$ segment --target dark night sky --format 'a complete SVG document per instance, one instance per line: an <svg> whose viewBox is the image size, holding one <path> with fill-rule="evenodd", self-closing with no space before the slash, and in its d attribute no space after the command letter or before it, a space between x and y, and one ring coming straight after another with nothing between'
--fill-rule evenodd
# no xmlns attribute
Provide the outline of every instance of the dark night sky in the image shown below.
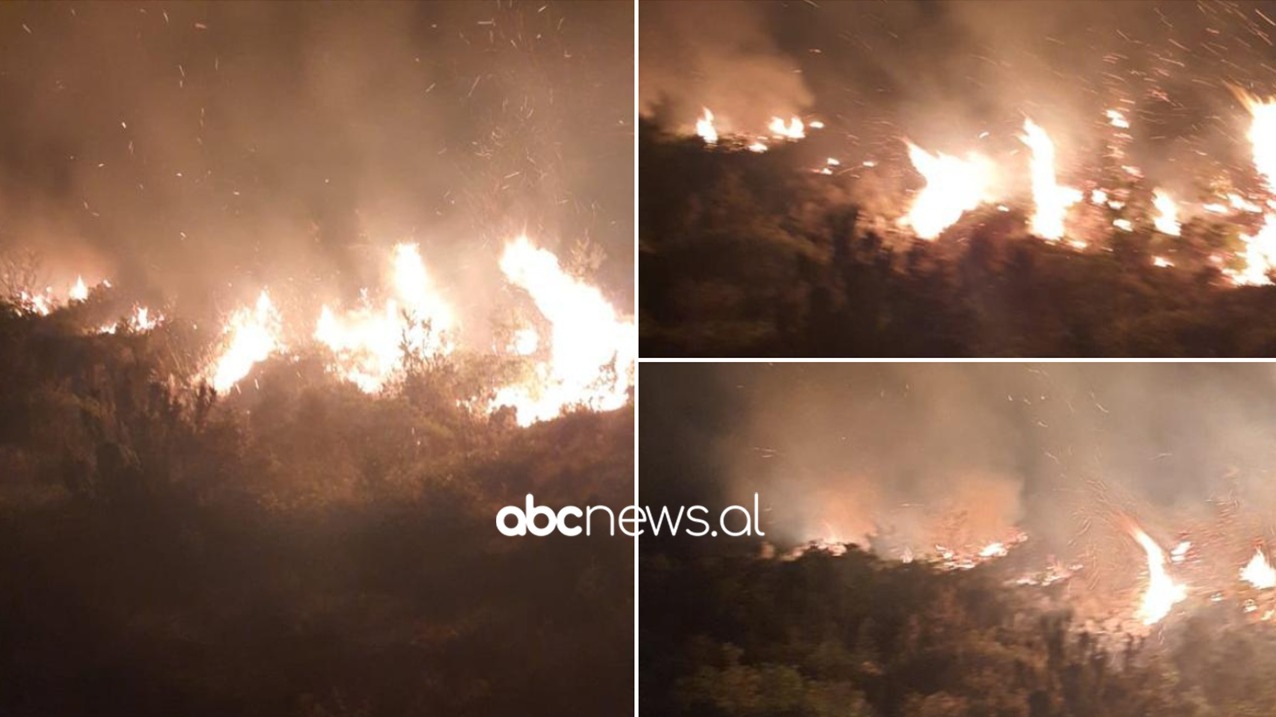
<svg viewBox="0 0 1276 717"><path fill-rule="evenodd" d="M374 283L391 244L419 240L427 266L469 315L479 316L502 281L496 261L503 242L521 230L562 255L586 236L608 253L597 279L621 308L632 306L632 3L538 2L347 4L275 3L4 3L0 12L0 249L37 248L52 282L83 272L93 278L110 277L122 290L157 295L166 301L224 307L252 296L265 284L281 296L353 298L356 289Z"/></svg>

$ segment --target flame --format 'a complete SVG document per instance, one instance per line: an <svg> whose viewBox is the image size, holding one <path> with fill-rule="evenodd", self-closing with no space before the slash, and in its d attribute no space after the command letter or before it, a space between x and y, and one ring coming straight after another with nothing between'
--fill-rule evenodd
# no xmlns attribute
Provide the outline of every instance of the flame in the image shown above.
<svg viewBox="0 0 1276 717"><path fill-rule="evenodd" d="M1160 547L1141 529L1134 527L1131 531L1131 535L1146 553L1149 576L1149 583L1138 611L1138 616L1146 626L1156 624L1169 614L1174 605L1186 598L1186 589L1172 580L1166 570L1166 556Z"/></svg>
<svg viewBox="0 0 1276 717"><path fill-rule="evenodd" d="M704 114L696 123L696 134L701 137L706 144L712 145L717 143L719 136L714 124L714 115L708 108L704 108Z"/></svg>
<svg viewBox="0 0 1276 717"><path fill-rule="evenodd" d="M513 337L509 350L513 353L523 356L528 356L535 353L539 345L539 334L534 328L524 328L515 331Z"/></svg>
<svg viewBox="0 0 1276 717"><path fill-rule="evenodd" d="M1003 557L1008 554L1008 550L1004 544L1000 542L993 542L982 548L978 554L981 558Z"/></svg>
<svg viewBox="0 0 1276 717"><path fill-rule="evenodd" d="M152 317L148 308L143 306L139 306L135 308L133 313L129 320L130 329L135 332L144 332L152 330L163 320L163 316L159 315Z"/></svg>
<svg viewBox="0 0 1276 717"><path fill-rule="evenodd" d="M46 316L51 312L54 307L54 303L47 290L43 293L35 294L22 290L16 296L18 304L20 310L26 313L33 313L42 316Z"/></svg>
<svg viewBox="0 0 1276 717"><path fill-rule="evenodd" d="M1240 572L1240 578L1258 589L1270 589L1276 587L1276 569L1273 568L1260 548L1256 548L1254 556Z"/></svg>
<svg viewBox="0 0 1276 717"><path fill-rule="evenodd" d="M540 312L551 325L548 363L538 367L535 385L506 386L498 391L493 406L514 406L520 426L557 417L567 405L583 405L595 410L613 410L626 404L632 379L634 359L632 341L633 323L620 318L598 288L584 283L564 272L553 253L534 246L527 237L521 236L507 244L499 265L510 282L528 292Z"/></svg>
<svg viewBox="0 0 1276 717"><path fill-rule="evenodd" d="M749 145L748 145L747 149L756 153L766 152L769 148L760 138L759 140Z"/></svg>
<svg viewBox="0 0 1276 717"><path fill-rule="evenodd" d="M373 308L365 297L362 306L338 317L327 305L322 308L313 338L333 351L335 359L333 371L368 394L380 391L388 380L402 365L405 350L418 357L449 353L452 347L446 337L454 322L452 310L435 291L416 245L400 244L393 251L393 282L396 299L387 300L382 308Z"/></svg>
<svg viewBox="0 0 1276 717"><path fill-rule="evenodd" d="M87 285L83 281L82 276L79 276L70 290L69 295L69 299L72 301L83 301L88 298L89 292Z"/></svg>
<svg viewBox="0 0 1276 717"><path fill-rule="evenodd" d="M1276 188L1276 100L1263 100L1243 93L1239 93L1252 118L1248 138L1251 142L1254 165L1266 181L1269 189ZM1241 236L1246 248L1242 254L1244 269L1230 273L1235 283L1246 285L1263 285L1270 284L1267 274L1276 264L1276 214L1269 212L1264 216L1264 226L1253 236Z"/></svg>
<svg viewBox="0 0 1276 717"><path fill-rule="evenodd" d="M248 374L252 367L283 348L280 337L282 324L281 316L272 303L267 292L263 289L253 309L242 308L233 313L227 323L225 330L227 338L223 351L213 364L211 380L214 389L220 393L228 390Z"/></svg>
<svg viewBox="0 0 1276 717"><path fill-rule="evenodd" d="M805 138L805 126L800 118L794 116L786 123L781 117L773 117L768 127L774 137L794 140Z"/></svg>
<svg viewBox="0 0 1276 717"><path fill-rule="evenodd" d="M966 160L941 153L932 155L910 142L908 146L910 159L914 167L926 179L926 185L916 196L905 220L922 239L935 239L947 228L958 221L962 214L977 207L984 200L992 175L991 164L980 155L970 154Z"/></svg>
<svg viewBox="0 0 1276 717"><path fill-rule="evenodd" d="M1153 203L1157 213L1154 219L1154 225L1157 231L1172 236L1180 236L1181 230L1181 225L1178 220L1178 206L1175 202L1167 193L1160 189L1155 189Z"/></svg>
<svg viewBox="0 0 1276 717"><path fill-rule="evenodd" d="M1251 213L1263 213L1262 207L1248 200L1242 196L1236 193L1228 193L1229 204L1235 209Z"/></svg>
<svg viewBox="0 0 1276 717"><path fill-rule="evenodd" d="M1030 148L1032 156L1030 164L1032 190L1035 209L1031 224L1033 233L1047 240L1054 241L1061 239L1065 233L1064 222L1068 208L1082 198L1082 193L1075 189L1057 185L1055 170L1055 147L1047 132L1027 118L1024 125L1024 134L1019 138Z"/></svg>
<svg viewBox="0 0 1276 717"><path fill-rule="evenodd" d="M1182 563L1187 557L1192 545L1191 541L1183 540L1178 543L1171 551L1171 562L1176 563ZM1172 267L1172 264L1166 264Z"/></svg>

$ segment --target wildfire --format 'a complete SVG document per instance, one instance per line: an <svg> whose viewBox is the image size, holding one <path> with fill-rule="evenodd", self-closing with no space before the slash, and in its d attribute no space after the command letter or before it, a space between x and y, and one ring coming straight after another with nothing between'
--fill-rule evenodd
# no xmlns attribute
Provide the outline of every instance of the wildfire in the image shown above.
<svg viewBox="0 0 1276 717"><path fill-rule="evenodd" d="M1082 199L1082 193L1075 189L1057 185L1055 170L1055 150L1053 142L1045 131L1027 118L1024 125L1024 134L1020 139L1029 147L1032 155L1030 165L1032 191L1035 209L1031 224L1033 233L1047 240L1056 241L1062 238L1065 232L1064 222L1068 208Z"/></svg>
<svg viewBox="0 0 1276 717"><path fill-rule="evenodd" d="M718 140L718 134L714 124L714 115L708 108L704 108L704 113L701 118L696 121L696 134L701 137L706 144L711 145L716 144Z"/></svg>
<svg viewBox="0 0 1276 717"><path fill-rule="evenodd" d="M87 299L89 294L89 290L82 277L77 277L76 283L72 287L69 293L69 299L72 301L83 301Z"/></svg>
<svg viewBox="0 0 1276 717"><path fill-rule="evenodd" d="M327 306L322 307L313 338L333 351L336 361L333 371L369 394L380 391L394 372L401 367L405 352L419 357L451 352L447 334L454 322L452 310L436 292L416 246L411 244L400 244L393 251L393 280L395 299L388 300L381 308L371 307L365 294L362 307L338 316Z"/></svg>
<svg viewBox="0 0 1276 717"><path fill-rule="evenodd" d="M1252 96L1242 94L1241 98L1251 114L1252 119L1248 137L1251 143L1254 164L1259 173L1265 178L1269 189L1276 188L1276 100L1264 101ZM1269 212L1264 216L1264 225L1256 235L1242 237L1246 247L1242 255L1244 267L1241 271L1231 273L1236 284L1259 285L1271 284L1267 274L1276 264L1276 214Z"/></svg>
<svg viewBox="0 0 1276 717"><path fill-rule="evenodd" d="M937 237L947 228L958 221L964 212L975 209L985 198L992 176L992 165L982 156L971 154L965 159L939 153L932 155L910 142L908 146L910 159L914 167L926 179L926 185L916 196L905 220L921 238L930 240Z"/></svg>
<svg viewBox="0 0 1276 717"><path fill-rule="evenodd" d="M982 558L1003 557L1009 553L1004 543L998 541L989 544L982 548L978 554Z"/></svg>
<svg viewBox="0 0 1276 717"><path fill-rule="evenodd" d="M774 137L793 140L805 138L805 126L801 119L795 116L786 123L781 117L773 117L768 127Z"/></svg>
<svg viewBox="0 0 1276 717"><path fill-rule="evenodd" d="M1276 571L1269 562L1261 549L1256 549L1253 557L1249 562L1240 572L1241 579L1258 589L1270 589L1276 587Z"/></svg>
<svg viewBox="0 0 1276 717"><path fill-rule="evenodd" d="M596 410L611 410L625 405L633 374L632 321L623 321L597 288L584 283L564 272L552 252L536 247L523 235L506 245L499 265L509 281L528 292L539 311L551 325L548 362L537 367L535 383L503 387L496 395L494 406L514 406L520 426L555 417L568 405L581 405Z"/></svg>
<svg viewBox="0 0 1276 717"><path fill-rule="evenodd" d="M1149 583L1138 611L1138 616L1146 626L1156 624L1169 614L1174 605L1186 598L1186 589L1173 581L1166 571L1166 557L1164 551L1141 529L1135 527L1130 530L1132 536L1144 551L1146 555L1149 574Z"/></svg>
<svg viewBox="0 0 1276 717"><path fill-rule="evenodd" d="M1155 189L1153 203L1157 213L1154 219L1154 225L1157 231L1175 237L1180 236L1182 226L1178 220L1178 206L1172 198L1161 189Z"/></svg>
<svg viewBox="0 0 1276 717"><path fill-rule="evenodd" d="M227 338L221 355L214 361L211 376L212 385L217 392L225 392L246 376L254 365L282 349L281 337L282 319L264 289L253 308L241 308L231 315L225 330Z"/></svg>

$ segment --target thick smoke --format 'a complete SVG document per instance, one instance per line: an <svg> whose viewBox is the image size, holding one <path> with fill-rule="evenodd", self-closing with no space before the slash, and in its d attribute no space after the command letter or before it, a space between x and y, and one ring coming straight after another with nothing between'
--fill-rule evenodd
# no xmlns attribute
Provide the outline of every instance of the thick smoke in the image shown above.
<svg viewBox="0 0 1276 717"><path fill-rule="evenodd" d="M1007 166L1025 153L1018 139L1026 115L1047 129L1058 146L1061 172L1084 175L1112 134L1103 111L1120 108L1132 121L1130 159L1155 183L1182 197L1206 176L1224 168L1242 180L1252 174L1244 131L1247 114L1228 86L1243 86L1264 94L1276 93L1271 53L1276 37L1276 3L1205 0L1198 2L1116 2L1073 0L1032 2L899 0L890 2L832 2L712 3L710 10L681 3L643 8L641 57L644 110L668 130L685 132L704 104L720 116L719 126L744 124L746 132L762 130L756 117L802 109L828 126L807 140L823 153L853 162L903 156L903 138L952 154L980 150ZM712 20L700 14L717 10Z"/></svg>
<svg viewBox="0 0 1276 717"><path fill-rule="evenodd" d="M803 112L813 100L795 60L777 49L770 27L773 6L766 3L656 2L643 3L640 10L640 100L644 113L656 114L679 129L693 122L706 106L722 116L721 128L726 131L760 131L774 115L786 117Z"/></svg>
<svg viewBox="0 0 1276 717"><path fill-rule="evenodd" d="M290 3L61 4L9 3L0 8L0 137L0 250L36 249L50 283L108 277L121 289L183 303L187 311L241 304L266 285L286 302L290 293L306 302L356 299L359 288L377 286L393 243L417 240L430 271L474 323L482 323L502 285L496 258L504 242L522 230L566 258L586 239L608 255L596 277L622 307L632 291L632 8L623 4L486 2L370 5Z"/></svg>
<svg viewBox="0 0 1276 717"><path fill-rule="evenodd" d="M1276 511L1276 490L1272 484L1276 439L1276 372L1263 365L790 364L737 366L662 365L643 368L642 503L655 504L685 500L744 501L761 494L771 538L785 544L825 539L927 551L937 543L982 545L1022 530L1041 548L1064 556L1100 552L1124 540L1125 520L1134 519L1165 544L1179 532L1225 521L1242 539L1271 538L1269 517Z"/></svg>

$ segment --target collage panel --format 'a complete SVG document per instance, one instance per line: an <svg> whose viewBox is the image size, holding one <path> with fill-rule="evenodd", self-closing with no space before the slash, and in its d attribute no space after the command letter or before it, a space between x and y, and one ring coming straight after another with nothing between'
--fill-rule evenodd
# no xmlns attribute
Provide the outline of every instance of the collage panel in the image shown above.
<svg viewBox="0 0 1276 717"><path fill-rule="evenodd" d="M1276 372L1270 364L1008 363L740 363L643 363L640 380L640 503L653 518L639 546L639 697L642 716L842 715L850 717L1239 715L1276 713L1270 678L1276 664L1276 571L1272 566L1275 498L1271 454L1276 441Z"/></svg>
<svg viewBox="0 0 1276 717"><path fill-rule="evenodd" d="M1274 355L1276 200L1276 90L1271 69L1276 3L1263 1L937 0L771 2L642 0L639 17L640 347L644 357L970 357L1266 357Z"/></svg>
<svg viewBox="0 0 1276 717"><path fill-rule="evenodd" d="M544 532L546 505L620 512L634 496L634 2L500 2L422 3L0 2L0 608L0 715L7 717L330 717L631 715L634 709L634 540L620 533Z"/></svg>

